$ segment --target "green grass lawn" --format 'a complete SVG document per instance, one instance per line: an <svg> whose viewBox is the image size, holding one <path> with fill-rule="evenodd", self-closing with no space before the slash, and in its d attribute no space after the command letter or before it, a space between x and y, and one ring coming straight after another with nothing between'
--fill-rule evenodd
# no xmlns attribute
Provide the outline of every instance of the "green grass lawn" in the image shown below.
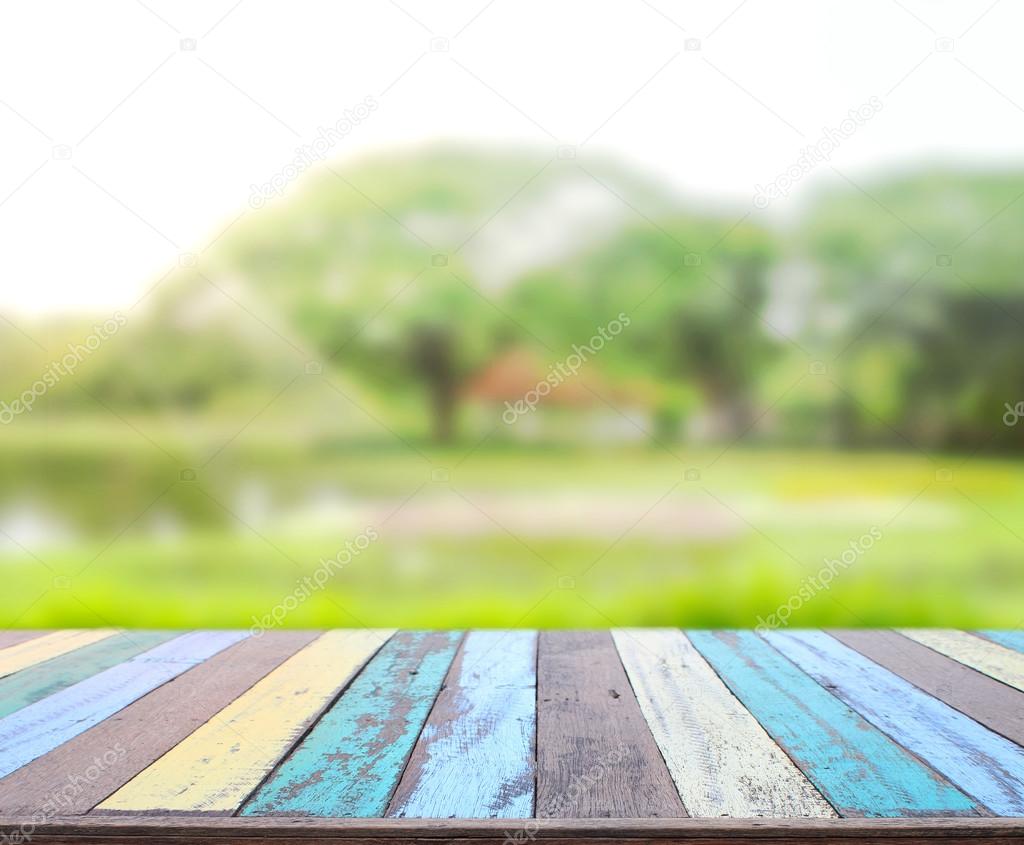
<svg viewBox="0 0 1024 845"><path fill-rule="evenodd" d="M676 625L752 627L789 602L791 625L921 625L1014 627L1024 618L1024 467L1018 462L948 456L730 450L716 460L717 450L599 449L520 449L489 447L416 451L337 446L299 454L250 442L184 481L171 460L140 468L142 454L119 459L116 444L106 445L103 460L79 456L92 469L39 488L25 467L8 477L8 500L23 489L63 496L57 505L80 509L86 527L74 539L20 549L8 542L0 556L8 597L0 612L0 626L49 626L245 627L284 604L300 583L365 528L366 502L383 514L404 503L400 514L376 526L379 537L318 588L288 602L279 624L289 627L370 625L407 627ZM283 501L310 487L337 485L353 513L330 524L239 517L234 486L263 475ZM837 571L829 586L810 588L807 580L874 530L874 540ZM180 524L174 532L156 530L149 521L164 506L172 507ZM64 466L50 447L46 466ZM587 502L602 503L597 517Z"/></svg>

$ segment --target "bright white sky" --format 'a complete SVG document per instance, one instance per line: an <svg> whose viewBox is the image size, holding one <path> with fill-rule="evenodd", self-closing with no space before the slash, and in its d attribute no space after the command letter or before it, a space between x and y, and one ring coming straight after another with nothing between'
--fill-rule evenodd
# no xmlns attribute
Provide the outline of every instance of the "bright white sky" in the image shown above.
<svg viewBox="0 0 1024 845"><path fill-rule="evenodd" d="M831 162L851 176L937 159L985 163L1010 160L1024 152L1024 79L1019 62L1024 6L1012 0L863 0L724 0L718 2L519 0L366 0L277 4L261 0L109 0L100 5L69 1L3 3L0 19L0 238L3 255L0 309L22 314L125 307L188 252L196 252L247 208L252 184L268 180L325 126L368 95L378 99L379 109L336 147L337 159L378 148L442 138L580 146L579 157L611 152L663 176L686 193L749 205L756 185L770 181L850 110L876 95L884 109L841 145ZM776 208L782 211L817 179L836 175L822 165ZM448 38L448 50L431 51L431 37ZM196 39L195 49L181 49L181 39Z"/></svg>

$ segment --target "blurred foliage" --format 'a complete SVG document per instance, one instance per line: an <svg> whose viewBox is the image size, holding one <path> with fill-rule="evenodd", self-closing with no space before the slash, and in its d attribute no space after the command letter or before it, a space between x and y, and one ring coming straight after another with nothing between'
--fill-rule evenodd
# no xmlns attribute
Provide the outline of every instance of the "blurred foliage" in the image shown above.
<svg viewBox="0 0 1024 845"><path fill-rule="evenodd" d="M1024 425L1003 420L1024 398L1024 172L926 171L822 188L793 220L687 202L662 183L613 162L579 162L530 153L439 146L318 169L280 201L243 215L205 251L156 284L120 329L0 431L0 562L18 593L5 621L20 624L247 625L372 517L452 498L468 514L465 531L424 521L386 538L289 618L288 625L593 625L626 624L753 625L798 589L802 579L871 524L884 526L884 541L793 620L801 624L1016 625L1022 592L1018 515L1024 503ZM11 402L93 330L89 320L61 317L18 329L0 320L0 401ZM501 413L622 314L630 323L524 419L503 426ZM544 522L567 500L575 522L513 537L472 502L500 492L514 498L504 506ZM579 528L590 496L637 519L620 543ZM670 487L667 506L694 531L662 534L642 524ZM718 537L701 534L715 498L737 519ZM577 588L560 587L559 572L576 579Z"/></svg>

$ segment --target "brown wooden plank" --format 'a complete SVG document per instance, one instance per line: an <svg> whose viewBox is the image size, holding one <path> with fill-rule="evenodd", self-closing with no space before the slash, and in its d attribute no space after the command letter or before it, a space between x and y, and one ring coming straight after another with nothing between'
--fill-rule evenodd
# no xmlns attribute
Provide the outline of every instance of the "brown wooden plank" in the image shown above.
<svg viewBox="0 0 1024 845"><path fill-rule="evenodd" d="M318 636L318 631L271 632L239 642L146 695L108 719L0 780L0 814L40 813L56 802L58 814L66 816L86 813L222 709L287 658Z"/></svg>
<svg viewBox="0 0 1024 845"><path fill-rule="evenodd" d="M44 630L17 629L0 631L0 648L4 648L15 645L51 632Z"/></svg>
<svg viewBox="0 0 1024 845"><path fill-rule="evenodd" d="M1021 845L1024 841L1024 819L995 818L949 819L914 818L906 819L688 819L641 819L539 820L516 824L509 820L389 819L334 819L263 817L83 817L38 821L31 835L31 845L74 845L103 843L165 845L192 843L230 843L240 845L346 843L350 845L398 845L402 843L451 843L455 845L516 845L542 842L548 845L612 845L656 842L662 845L726 845L730 843L806 843L810 845L884 845L966 845L971 842L992 845ZM0 818L0 832L9 836L18 829L21 819Z"/></svg>
<svg viewBox="0 0 1024 845"><path fill-rule="evenodd" d="M1024 746L1024 693L893 631L875 630L829 630L832 636L879 664L904 678L919 688L1016 743Z"/></svg>
<svg viewBox="0 0 1024 845"><path fill-rule="evenodd" d="M538 711L537 816L544 818L618 818L683 817L687 815L663 759L639 707L608 631L552 631L540 633L538 664Z"/></svg>

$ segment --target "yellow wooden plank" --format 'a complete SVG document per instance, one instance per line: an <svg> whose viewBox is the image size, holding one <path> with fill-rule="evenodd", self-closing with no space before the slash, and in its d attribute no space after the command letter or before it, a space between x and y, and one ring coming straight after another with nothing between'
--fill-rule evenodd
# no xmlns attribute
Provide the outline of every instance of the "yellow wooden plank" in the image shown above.
<svg viewBox="0 0 1024 845"><path fill-rule="evenodd" d="M105 628L103 629L72 629L59 631L29 640L0 650L0 677L7 676L33 665L62 655L77 649L110 637L118 633L118 629Z"/></svg>
<svg viewBox="0 0 1024 845"><path fill-rule="evenodd" d="M975 635L961 631L941 629L900 629L900 633L953 659L1017 689L1024 691L1024 654Z"/></svg>
<svg viewBox="0 0 1024 845"><path fill-rule="evenodd" d="M336 694L392 634L394 630L332 630L311 642L99 805L99 810L130 811L154 810L228 812L236 810Z"/></svg>

